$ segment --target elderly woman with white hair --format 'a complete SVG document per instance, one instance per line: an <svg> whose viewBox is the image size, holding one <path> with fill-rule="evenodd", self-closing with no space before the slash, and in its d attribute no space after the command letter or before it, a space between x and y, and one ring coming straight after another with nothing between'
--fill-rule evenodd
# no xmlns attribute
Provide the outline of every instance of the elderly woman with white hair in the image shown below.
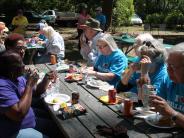
<svg viewBox="0 0 184 138"><path fill-rule="evenodd" d="M148 41L144 41L142 45L141 46L137 46L135 50L136 50L136 54L138 55L138 59L136 63L133 63L129 65L129 69L126 71L122 73L122 78L118 85L117 86L117 91L120 92L130 91L136 93L138 93L137 86L137 81L140 77L141 76L140 69L140 63L146 62L143 64L149 64L149 69L148 73L150 80L150 84L154 85L157 89L160 89L160 84L163 78L163 77L167 75L167 72L165 63L166 53L166 49L164 48L162 43L155 39L156 40Z"/></svg>
<svg viewBox="0 0 184 138"><path fill-rule="evenodd" d="M97 48L100 53L101 53L98 58L92 70L89 69L88 72L89 75L93 75L102 80L105 81L109 82L109 84L116 86L117 82L120 80L121 72L123 72L127 67L127 59L123 52L117 47L117 45L114 40L110 34L103 34L97 41Z"/></svg>
<svg viewBox="0 0 184 138"><path fill-rule="evenodd" d="M50 62L50 57L49 55L53 54L57 56L57 59L62 60L65 56L65 48L64 41L63 37L50 26L47 26L42 29L43 34L45 35L47 39L46 46L46 51L43 55L38 58L37 58L35 62L37 63L41 63Z"/></svg>

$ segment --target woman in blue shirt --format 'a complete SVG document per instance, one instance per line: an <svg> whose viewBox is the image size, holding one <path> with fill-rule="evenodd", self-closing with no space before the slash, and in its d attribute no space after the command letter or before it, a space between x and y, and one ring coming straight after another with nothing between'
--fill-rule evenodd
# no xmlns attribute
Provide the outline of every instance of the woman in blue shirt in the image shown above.
<svg viewBox="0 0 184 138"><path fill-rule="evenodd" d="M155 86L156 86L157 89L160 89L160 83L164 76L167 75L167 72L165 64L166 50L161 43L157 40L153 40L151 41L147 41L143 42L143 44L137 47L136 48L135 50L138 57L137 63L131 63L127 72L122 74L122 78L117 87L117 89L120 93L121 90L122 92L129 91L136 93L138 93L137 86L137 81L140 77L141 73L140 72L140 67L136 66L139 65L140 65L140 61L142 61L146 59L145 57L149 58L151 62L149 66L150 66L150 68L148 74L150 79L150 83Z"/></svg>
<svg viewBox="0 0 184 138"><path fill-rule="evenodd" d="M123 52L117 47L117 45L114 40L110 34L104 34L98 39L97 44L97 49L99 50L100 54L92 70L88 70L88 74L91 74L96 76L97 78L108 82L112 85L116 86L117 83L120 79L121 72L123 72L127 66L127 59Z"/></svg>

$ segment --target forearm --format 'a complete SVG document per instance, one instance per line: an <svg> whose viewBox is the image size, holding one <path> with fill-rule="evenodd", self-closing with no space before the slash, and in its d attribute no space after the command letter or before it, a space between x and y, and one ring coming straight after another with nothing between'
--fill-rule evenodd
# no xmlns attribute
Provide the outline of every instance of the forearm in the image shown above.
<svg viewBox="0 0 184 138"><path fill-rule="evenodd" d="M36 90L34 94L34 96L39 96L46 91L49 85L50 81L47 77L48 76L44 77L44 78L37 86Z"/></svg>
<svg viewBox="0 0 184 138"><path fill-rule="evenodd" d="M133 71L129 70L127 72L125 71L122 76L121 83L124 85L128 85L128 82L133 73Z"/></svg>
<svg viewBox="0 0 184 138"><path fill-rule="evenodd" d="M25 90L23 95L20 99L20 101L16 104L12 106L8 112L6 112L6 115L11 119L15 121L21 121L25 116L29 110L31 106L32 98L32 87L30 85L26 85Z"/></svg>
<svg viewBox="0 0 184 138"><path fill-rule="evenodd" d="M104 80L102 81L108 81L112 80L115 76L115 74L111 73L107 73L95 72L94 76L95 75L98 79Z"/></svg>
<svg viewBox="0 0 184 138"><path fill-rule="evenodd" d="M175 123L183 128L184 128L184 115L181 113L177 112L176 119Z"/></svg>

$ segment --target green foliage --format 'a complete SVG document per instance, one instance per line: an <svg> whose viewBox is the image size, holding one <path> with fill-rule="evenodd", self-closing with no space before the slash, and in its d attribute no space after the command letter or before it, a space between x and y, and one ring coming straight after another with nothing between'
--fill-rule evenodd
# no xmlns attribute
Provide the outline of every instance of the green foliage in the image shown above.
<svg viewBox="0 0 184 138"><path fill-rule="evenodd" d="M115 4L113 10L113 26L117 26L126 25L130 24L130 18L132 15L134 11L133 0L119 0L115 1Z"/></svg>
<svg viewBox="0 0 184 138"><path fill-rule="evenodd" d="M177 10L176 10L174 11L173 11L166 16L165 21L169 26L175 25L179 24L177 25L183 25L184 21L184 16L182 12Z"/></svg>
<svg viewBox="0 0 184 138"><path fill-rule="evenodd" d="M145 23L154 24L160 24L164 23L164 18L166 17L162 14L154 13L155 14L150 14L146 16L146 18Z"/></svg>

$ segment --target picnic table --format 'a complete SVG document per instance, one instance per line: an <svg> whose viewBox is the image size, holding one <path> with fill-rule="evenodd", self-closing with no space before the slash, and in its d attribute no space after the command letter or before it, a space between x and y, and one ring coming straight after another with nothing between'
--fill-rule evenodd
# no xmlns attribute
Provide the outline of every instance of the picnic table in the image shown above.
<svg viewBox="0 0 184 138"><path fill-rule="evenodd" d="M49 112L53 119L56 123L60 130L66 137L73 138L84 138L99 137L97 138L104 137L108 136L101 136L97 131L96 125L99 125L111 127L117 126L117 125L126 127L128 130L127 134L131 138L139 138L154 137L152 138L160 137L158 138L165 137L171 137L184 136L184 131L178 128L168 129L163 129L155 128L145 123L143 119L139 119L132 117L124 117L121 112L118 112L117 105L110 105L104 104L99 101L99 97L107 94L107 92L97 89L92 89L85 85L83 81L75 82L66 82L64 78L66 74L65 72L58 73L59 80L55 83L53 83L53 86L57 86L59 88L59 92L71 96L73 91L77 91L80 95L79 102L87 111L87 113L83 115L73 117L69 119L64 120L60 118L55 110L54 112L53 106L45 102L45 106L49 109ZM27 67L36 68L40 72L46 72L50 70L55 70L57 66L49 64L39 64L35 65L31 65ZM54 93L54 91L51 92Z"/></svg>

